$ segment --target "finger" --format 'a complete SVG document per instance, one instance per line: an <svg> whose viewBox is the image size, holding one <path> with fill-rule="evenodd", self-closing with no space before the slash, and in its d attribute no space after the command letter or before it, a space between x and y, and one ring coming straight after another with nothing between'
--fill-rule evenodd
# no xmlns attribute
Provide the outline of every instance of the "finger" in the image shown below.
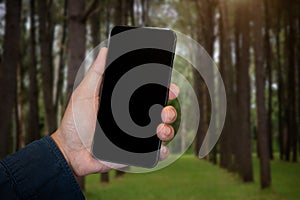
<svg viewBox="0 0 300 200"><path fill-rule="evenodd" d="M104 72L106 60L108 49L109 48L104 47L102 48L101 48L98 54L96 59L92 65L91 68L93 70L100 75L102 75Z"/></svg>
<svg viewBox="0 0 300 200"><path fill-rule="evenodd" d="M162 111L161 116L163 122L169 124L175 121L177 117L177 113L175 108L172 106L167 106L165 107L164 107Z"/></svg>
<svg viewBox="0 0 300 200"><path fill-rule="evenodd" d="M157 135L159 139L163 141L167 141L171 140L174 136L174 131L173 127L167 124L162 123L158 125L157 130Z"/></svg>
<svg viewBox="0 0 300 200"><path fill-rule="evenodd" d="M96 87L96 91L98 92L100 88L103 73L104 73L106 61L107 56L108 48L104 47L102 48L101 48L98 55L96 59L92 65L90 70L89 71L96 73L98 75L97 80L97 84L95 81Z"/></svg>
<svg viewBox="0 0 300 200"><path fill-rule="evenodd" d="M96 59L89 69L86 75L76 90L79 95L85 97L98 96L100 87L102 80L102 74L103 76L106 60L107 52L107 48L101 48L99 53Z"/></svg>
<svg viewBox="0 0 300 200"><path fill-rule="evenodd" d="M160 154L160 159L159 160L161 161L167 159L169 155L169 150L165 145L161 145Z"/></svg>
<svg viewBox="0 0 300 200"><path fill-rule="evenodd" d="M169 90L169 100L173 100L177 98L179 94L179 90L180 91L178 87L179 86L174 85L176 84L171 84Z"/></svg>

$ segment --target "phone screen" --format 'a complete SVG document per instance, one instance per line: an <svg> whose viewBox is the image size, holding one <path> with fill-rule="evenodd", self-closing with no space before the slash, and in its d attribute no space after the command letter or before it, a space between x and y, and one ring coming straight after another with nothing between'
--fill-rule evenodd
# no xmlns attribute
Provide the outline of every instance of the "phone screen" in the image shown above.
<svg viewBox="0 0 300 200"><path fill-rule="evenodd" d="M97 124L93 145L93 153L98 159L111 162L129 165L151 168L155 166L158 161L161 142L156 134L156 128L161 122L161 112L163 107L167 105L170 81L175 50L176 36L174 32L166 29L150 28L141 28L121 26L116 26L111 30L108 47L108 52L106 66L101 90L98 117L99 127Z"/></svg>

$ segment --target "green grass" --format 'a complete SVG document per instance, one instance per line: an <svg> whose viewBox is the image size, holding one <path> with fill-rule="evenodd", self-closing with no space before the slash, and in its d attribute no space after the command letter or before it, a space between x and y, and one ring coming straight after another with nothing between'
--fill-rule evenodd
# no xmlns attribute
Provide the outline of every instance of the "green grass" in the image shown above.
<svg viewBox="0 0 300 200"><path fill-rule="evenodd" d="M269 199L300 199L300 163L288 163L276 160L271 162L272 174L272 184L271 188L264 190L260 190L258 160L254 158L254 167L255 179L254 183L242 183L237 176L215 166L206 161L197 159L190 155L185 155L171 165L161 170L155 172L144 174L127 174L122 178L114 178L114 172L110 172L110 184L103 184L99 183L99 175L89 175L86 179L86 185L87 191L85 192L87 200L107 200L105 199L113 200L118 199L123 200L141 199L145 200L150 199L181 199L188 199L192 200L207 199Z"/></svg>

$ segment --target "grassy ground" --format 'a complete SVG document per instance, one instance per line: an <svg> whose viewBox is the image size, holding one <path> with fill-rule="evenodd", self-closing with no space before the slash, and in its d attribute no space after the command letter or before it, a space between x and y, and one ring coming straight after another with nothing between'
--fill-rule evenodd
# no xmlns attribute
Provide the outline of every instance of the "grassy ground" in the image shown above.
<svg viewBox="0 0 300 200"><path fill-rule="evenodd" d="M123 200L141 199L145 200L150 199L188 199L192 200L207 199L268 199L300 199L300 163L287 163L276 160L271 162L272 174L272 188L265 190L260 190L258 176L259 172L257 159L254 159L255 182L246 184L242 183L237 176L227 172L213 165L206 161L196 159L191 155L185 155L169 167L163 169L156 172L144 174L127 174L122 178L117 179L113 177L113 172L110 172L111 181L108 185L99 183L99 175L91 175L86 178L86 198L89 200L107 200L105 199L113 200L118 199Z"/></svg>

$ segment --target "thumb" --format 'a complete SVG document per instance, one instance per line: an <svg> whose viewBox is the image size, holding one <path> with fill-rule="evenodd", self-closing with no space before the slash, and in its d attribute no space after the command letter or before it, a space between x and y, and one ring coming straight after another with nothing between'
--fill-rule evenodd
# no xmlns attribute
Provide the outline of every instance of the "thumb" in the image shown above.
<svg viewBox="0 0 300 200"><path fill-rule="evenodd" d="M78 90L77 92L83 97L88 98L94 96L98 96L100 87L102 82L103 72L104 74L106 60L108 48L101 48L99 53L96 59L89 69L87 73L82 81L76 90Z"/></svg>

